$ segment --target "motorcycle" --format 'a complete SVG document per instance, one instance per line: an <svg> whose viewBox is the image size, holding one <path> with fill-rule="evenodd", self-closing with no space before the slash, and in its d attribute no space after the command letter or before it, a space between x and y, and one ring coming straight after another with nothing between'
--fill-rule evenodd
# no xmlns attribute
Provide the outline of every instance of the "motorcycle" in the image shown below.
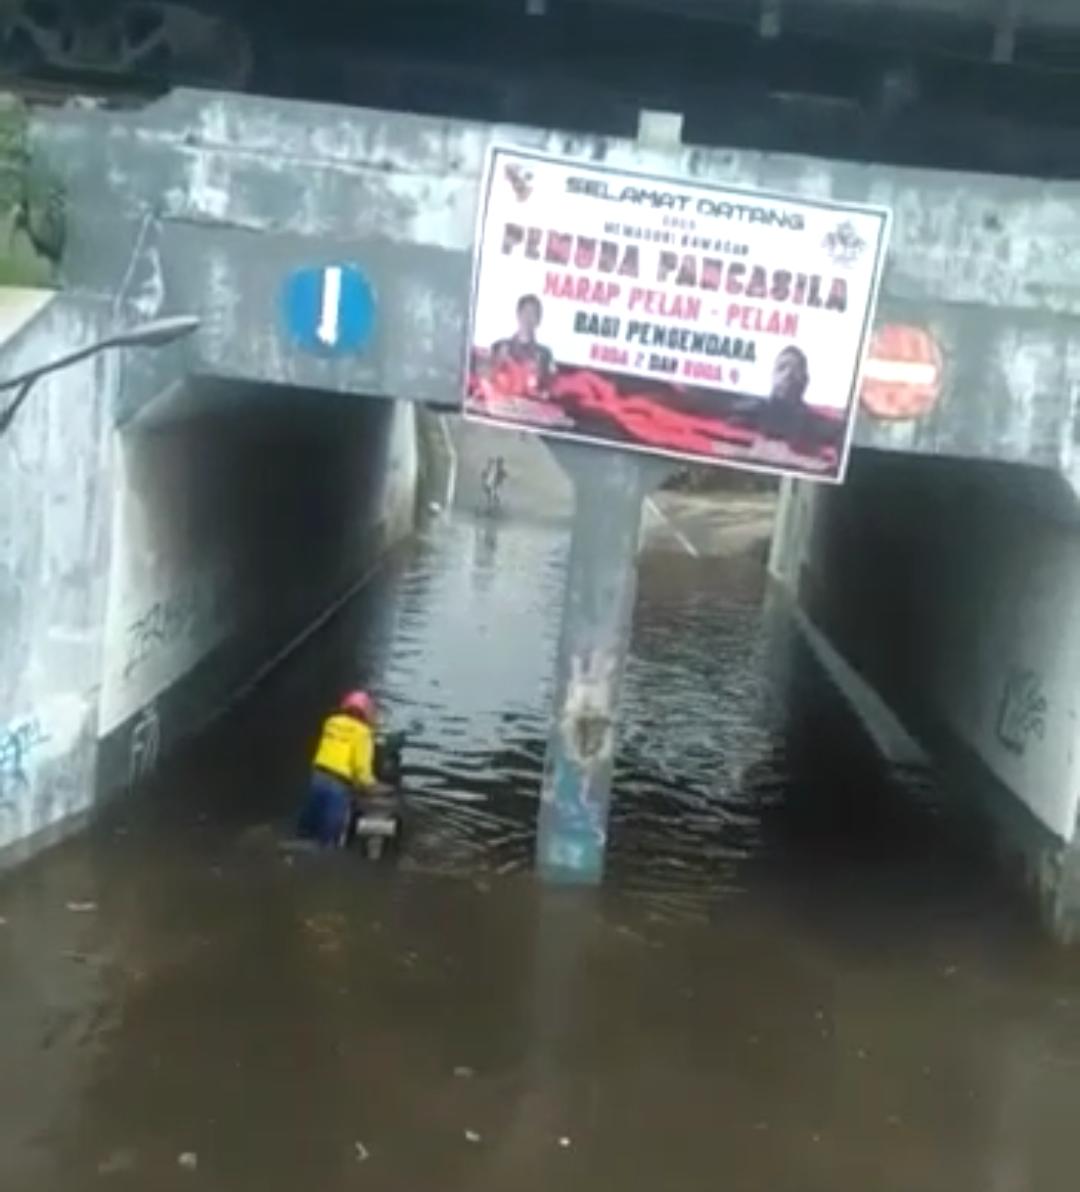
<svg viewBox="0 0 1080 1192"><path fill-rule="evenodd" d="M346 838L346 845L361 844L368 860L378 861L386 850L397 851L400 847L403 831L403 757L407 734L401 731L392 733L376 742L374 764L375 775L380 788L377 792L357 797Z"/></svg>

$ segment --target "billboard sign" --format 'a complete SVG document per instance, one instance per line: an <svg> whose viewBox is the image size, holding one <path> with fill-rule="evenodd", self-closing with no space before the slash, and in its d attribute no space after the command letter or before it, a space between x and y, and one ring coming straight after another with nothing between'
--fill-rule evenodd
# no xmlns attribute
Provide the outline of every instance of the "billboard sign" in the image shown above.
<svg viewBox="0 0 1080 1192"><path fill-rule="evenodd" d="M481 196L471 309L465 414L479 421L691 460L836 481L842 479L887 238L889 213L881 208L712 185L547 157L512 148L492 149Z"/></svg>

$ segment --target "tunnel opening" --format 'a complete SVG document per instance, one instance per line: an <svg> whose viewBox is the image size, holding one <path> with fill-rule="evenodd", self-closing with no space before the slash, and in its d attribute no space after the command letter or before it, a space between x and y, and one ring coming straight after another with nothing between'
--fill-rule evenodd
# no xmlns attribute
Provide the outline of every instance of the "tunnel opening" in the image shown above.
<svg viewBox="0 0 1080 1192"><path fill-rule="evenodd" d="M632 649L621 706L607 869L613 896L638 899L661 917L722 916L746 897L776 901L825 923L857 920L865 939L879 913L924 917L936 905L985 906L981 859L959 850L941 815L945 799L931 772L883 762L873 741L790 623L768 600L765 555L775 495L754 493L669 495L645 521ZM317 725L343 689L359 677L374 686L386 724L411 730L405 763L411 824L402 867L470 878L532 872L566 566L572 493L541 440L454 423L450 431L459 478L457 509L425 519L417 535L275 679L162 769L156 782L170 830L198 838L222 858L234 857L238 839L265 847L289 832L306 784ZM223 425L219 409L205 425L185 416L153 419L135 434L189 436L142 449L189 459L201 439ZM503 517L476 515L476 474L494 451L506 457L511 478ZM306 623L330 593L324 586L320 601L300 600L288 624ZM670 517L678 509L713 509L711 526L694 512L675 534ZM116 766L139 766L139 741L130 732ZM283 430L295 416L295 395L281 392ZM233 445L222 449L235 466L214 465L221 475L242 472ZM287 637L280 619L254 642ZM212 512L217 502L210 482L200 497ZM261 583L267 572L252 565L245 573ZM302 510L319 510L317 491Z"/></svg>
<svg viewBox="0 0 1080 1192"><path fill-rule="evenodd" d="M388 547L409 534L414 524L418 466L414 411L412 405L316 391L195 378L162 395L116 433L117 468L100 726L99 780L104 791L127 789L149 777L184 738L204 727L367 581Z"/></svg>
<svg viewBox="0 0 1080 1192"><path fill-rule="evenodd" d="M996 860L1009 885L1027 890L1028 900L1059 939L1075 937L1076 737L1071 680L1078 656L1072 609L1078 568L1078 503L1068 476L1040 468L959 458L926 458L867 452L855 456L844 493L791 490L784 501L780 547L774 550L773 571L783 589L795 597L829 656L842 657L858 680L846 692L856 706L866 708L866 691L889 708L934 757L952 836L972 859Z"/></svg>
<svg viewBox="0 0 1080 1192"><path fill-rule="evenodd" d="M115 433L116 470L98 762L102 793L148 788L158 809L123 808L110 823L145 823L148 849L163 814L169 832L215 833L213 851L226 856L243 834L286 835L306 784L318 722L348 685L374 685L388 725L413 729L406 759L416 831L406 851L406 868L475 875L531 871L573 507L573 490L541 439L445 420L433 431L408 403L198 377L165 391ZM860 722L790 626L778 628L768 597L766 554L776 497L769 487L727 490L681 482L646 501L632 649L621 707L608 859L612 890L639 897L659 915L711 916L752 890L833 917L837 900L865 923L897 906L895 891L917 874L919 914L943 891L967 900L983 858L955 846L941 813L948 800L932 774L882 761ZM993 471L921 469L868 454L856 457L852 481L882 542L916 484L928 509L960 492L996 492ZM889 653L881 593L912 561L875 560L864 544L839 567L842 517L819 528L821 556L849 603L814 605L812 573L806 606L828 631L839 608L858 611L865 647ZM410 547L387 561L387 547L410 536L432 442L447 452L438 491L457 491L456 509L429 511ZM506 506L498 518L479 516L478 479L486 460L498 453L510 467ZM276 681L255 692L255 681L309 640ZM1024 488L1029 505L1051 499L1033 480Z"/></svg>

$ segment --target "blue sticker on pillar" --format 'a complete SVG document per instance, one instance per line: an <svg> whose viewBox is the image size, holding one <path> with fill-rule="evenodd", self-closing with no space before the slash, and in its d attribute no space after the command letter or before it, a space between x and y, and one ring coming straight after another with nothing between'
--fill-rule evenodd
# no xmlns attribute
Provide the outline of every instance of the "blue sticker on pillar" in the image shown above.
<svg viewBox="0 0 1080 1192"><path fill-rule="evenodd" d="M603 872L606 830L597 808L590 805L587 777L563 756L555 760L550 789L542 803L539 825L539 860L542 870L553 880L598 882Z"/></svg>
<svg viewBox="0 0 1080 1192"><path fill-rule="evenodd" d="M290 275L285 284L282 297L284 319L290 335L300 348L320 355L335 356L362 352L370 342L375 322L375 297L369 282L356 267L344 264L300 269Z"/></svg>

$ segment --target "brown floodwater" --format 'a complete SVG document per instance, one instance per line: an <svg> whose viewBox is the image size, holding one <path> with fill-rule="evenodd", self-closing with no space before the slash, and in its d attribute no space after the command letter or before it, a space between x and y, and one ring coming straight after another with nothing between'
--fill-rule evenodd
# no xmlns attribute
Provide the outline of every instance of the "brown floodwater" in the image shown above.
<svg viewBox="0 0 1080 1192"><path fill-rule="evenodd" d="M342 1189L730 1189L737 1191L1053 1192L1076 1188L1073 1115L1080 1100L1080 964L1050 947L964 839L931 775L884 772L846 709L777 615L765 616L760 557L702 561L668 554L645 559L627 689L607 885L595 892L541 889L529 869L566 540L558 529L437 522L380 574L357 602L215 731L191 744L157 779L74 839L0 878L0 1188L5 1192L99 1189L332 1192ZM285 861L274 846L298 803L317 719L345 682L372 679L393 725L409 727L410 836L398 862L375 867L350 854Z"/></svg>

